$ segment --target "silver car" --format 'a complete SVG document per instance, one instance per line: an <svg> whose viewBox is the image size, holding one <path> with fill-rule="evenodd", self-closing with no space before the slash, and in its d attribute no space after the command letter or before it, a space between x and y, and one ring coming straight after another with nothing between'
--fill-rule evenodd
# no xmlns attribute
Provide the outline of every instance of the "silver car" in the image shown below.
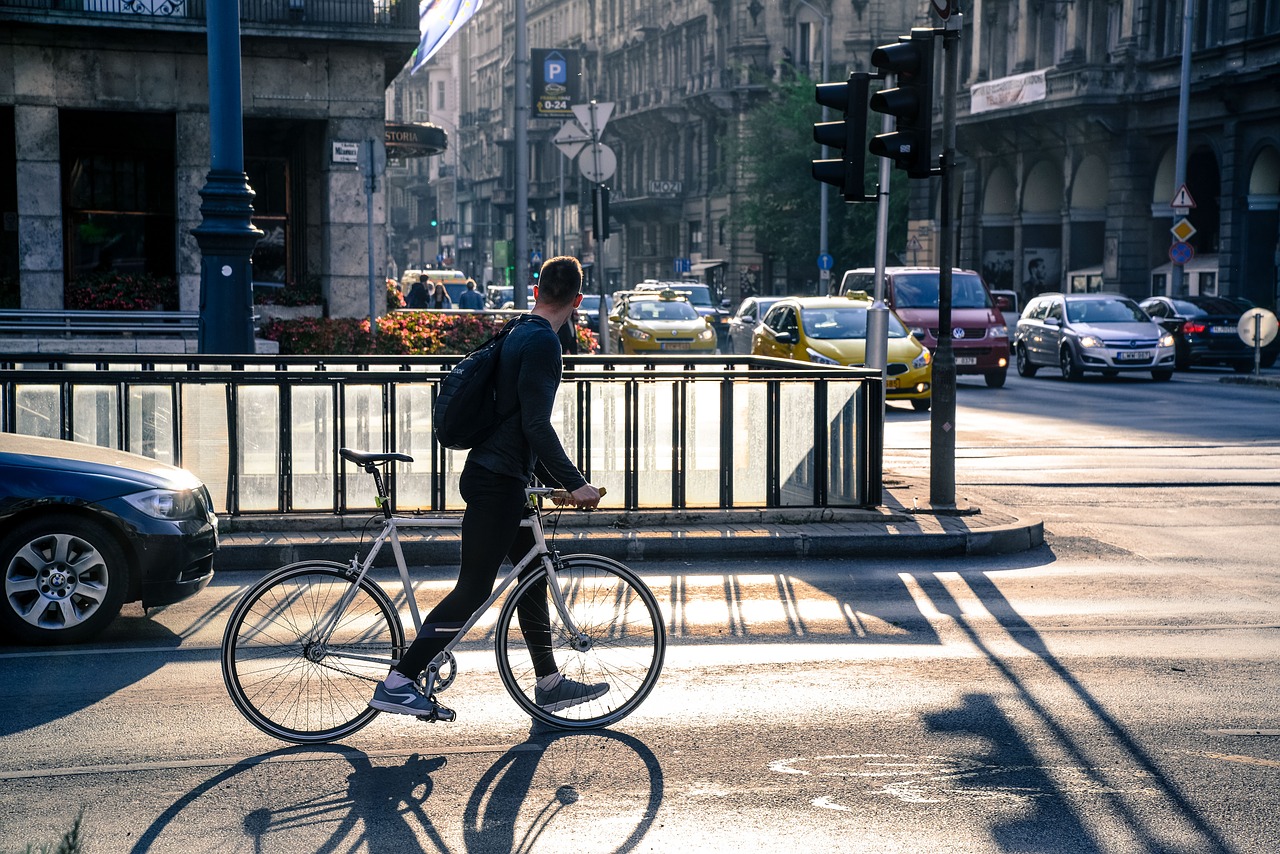
<svg viewBox="0 0 1280 854"><path fill-rule="evenodd" d="M1080 294L1046 293L1036 297L1027 304L1018 322L1013 344L1018 373L1024 377L1034 376L1040 367L1055 366L1066 380L1078 380L1088 370L1110 376L1120 372L1149 371L1154 380L1163 381L1172 378L1175 361L1175 349L1173 336L1156 323L1132 300L1122 295L1098 293Z"/></svg>
<svg viewBox="0 0 1280 854"><path fill-rule="evenodd" d="M752 350L752 335L755 328L769 308L782 297L778 296L752 296L743 300L728 321L726 347L729 354L750 354Z"/></svg>

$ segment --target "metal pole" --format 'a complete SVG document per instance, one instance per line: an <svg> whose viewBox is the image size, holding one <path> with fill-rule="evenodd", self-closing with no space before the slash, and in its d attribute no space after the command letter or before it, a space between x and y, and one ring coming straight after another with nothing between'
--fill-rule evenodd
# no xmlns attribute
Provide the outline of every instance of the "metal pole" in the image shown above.
<svg viewBox="0 0 1280 854"><path fill-rule="evenodd" d="M799 0L803 5L807 6L820 16L823 24L822 67L822 82L828 82L831 51L831 41L830 36L831 18L808 0ZM819 232L820 254L824 255L828 254L829 242L829 215L828 184L820 182L820 215ZM829 284L830 271L819 270L820 280ZM822 105L822 122L829 122L829 107ZM829 148L823 144L821 148L821 156L824 160L829 158ZM826 293L830 289L822 289Z"/></svg>
<svg viewBox="0 0 1280 854"><path fill-rule="evenodd" d="M930 502L935 506L955 506L955 437L956 375L951 333L952 313L952 272L956 255L952 219L952 191L955 162L956 114L955 96L958 74L959 45L963 16L956 12L946 20L943 30L944 65L942 98L944 147L941 162L941 199L939 254L939 311L938 348L934 355L931 415L931 463Z"/></svg>
<svg viewBox="0 0 1280 854"><path fill-rule="evenodd" d="M869 504L878 505L882 501L883 474L885 399L885 388L887 361L887 328L888 310L884 300L890 184L892 166L889 158L880 158L877 195L877 215L873 304L868 313L865 366L880 371L882 381L874 400L870 401L872 419L876 422L871 431L872 435L880 440L868 446L868 464ZM896 128L896 118L890 114L885 114L882 126L882 133L890 133ZM893 88L896 84L894 75L886 75L883 88Z"/></svg>
<svg viewBox="0 0 1280 854"><path fill-rule="evenodd" d="M564 230L564 215L565 197L564 174L564 165L565 157L557 157L559 169L559 193L557 217L557 228L556 255L563 255L565 251Z"/></svg>
<svg viewBox="0 0 1280 854"><path fill-rule="evenodd" d="M1194 9L1194 0L1185 0L1184 13L1184 26L1182 50L1177 133L1175 160L1175 175L1173 192L1176 193L1185 185L1186 177L1187 144L1191 63ZM1181 295L1184 281L1184 265L1175 262L1172 266L1170 295ZM1173 212L1173 224L1177 223L1183 215L1182 210L1175 208Z"/></svg>
<svg viewBox="0 0 1280 854"><path fill-rule="evenodd" d="M526 0L515 0L514 125L515 165L514 262L517 273L513 285L514 306L521 311L529 308L527 294L531 258L528 237L528 187L529 165L528 136L529 102L529 59Z"/></svg>
<svg viewBox="0 0 1280 854"><path fill-rule="evenodd" d="M375 140L369 139L365 141L366 151L365 162L368 166L365 178L367 224L368 280L369 314L371 342L377 340L377 293L375 271L373 209L376 184L376 171L374 150Z"/></svg>
<svg viewBox="0 0 1280 854"><path fill-rule="evenodd" d="M206 5L209 80L211 164L204 187L200 190L202 223L192 231L201 252L200 320L197 346L201 354L245 354L254 352L251 254L263 233L251 223L253 193L244 170L243 153L239 11L239 0L227 0Z"/></svg>

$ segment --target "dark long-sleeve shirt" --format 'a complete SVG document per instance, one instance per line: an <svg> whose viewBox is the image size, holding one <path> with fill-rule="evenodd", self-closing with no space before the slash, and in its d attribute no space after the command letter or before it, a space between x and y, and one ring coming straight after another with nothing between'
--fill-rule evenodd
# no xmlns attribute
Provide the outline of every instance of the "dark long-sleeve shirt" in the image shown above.
<svg viewBox="0 0 1280 854"><path fill-rule="evenodd" d="M508 411L518 401L520 410L505 421L489 439L470 451L468 460L498 474L506 474L528 481L533 476L535 464L540 462L560 486L571 491L585 484L586 480L569 458L551 424L551 414L562 373L561 345L557 335L547 320L535 315L526 315L505 341L495 375L499 411Z"/></svg>

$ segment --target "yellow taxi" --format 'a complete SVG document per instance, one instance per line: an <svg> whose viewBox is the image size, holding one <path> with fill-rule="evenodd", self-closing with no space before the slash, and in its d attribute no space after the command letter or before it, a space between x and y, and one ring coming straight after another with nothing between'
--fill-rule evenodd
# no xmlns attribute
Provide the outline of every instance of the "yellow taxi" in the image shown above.
<svg viewBox="0 0 1280 854"><path fill-rule="evenodd" d="M706 318L700 315L686 296L670 289L655 292L626 291L614 294L614 308L609 317L610 334L617 352L624 354L645 354L679 352L714 353L717 345L716 333Z"/></svg>
<svg viewBox="0 0 1280 854"><path fill-rule="evenodd" d="M753 332L751 354L791 359L827 365L860 366L865 365L868 310L873 303L865 292L855 291L840 297L806 297L784 298L773 304ZM886 396L888 400L909 400L915 410L924 411L930 408L932 379L932 358L930 353L907 329L895 313L890 311L888 321Z"/></svg>

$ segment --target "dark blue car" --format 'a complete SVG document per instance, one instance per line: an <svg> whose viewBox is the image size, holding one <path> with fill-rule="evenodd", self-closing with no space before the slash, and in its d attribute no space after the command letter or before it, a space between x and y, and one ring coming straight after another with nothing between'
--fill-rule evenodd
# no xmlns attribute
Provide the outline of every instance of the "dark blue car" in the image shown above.
<svg viewBox="0 0 1280 854"><path fill-rule="evenodd" d="M1225 365L1240 373L1254 370L1254 351L1237 335L1237 325L1242 315L1254 306L1249 301L1230 297L1189 295L1176 297L1156 296L1144 300L1140 305L1152 319L1174 335L1176 351L1176 369L1185 370L1193 365ZM1260 367L1269 368L1276 362L1277 348L1275 344L1261 349Z"/></svg>
<svg viewBox="0 0 1280 854"><path fill-rule="evenodd" d="M140 601L145 608L169 604L198 593L211 582L217 542L217 522L207 488L190 472L148 458L88 444L0 433L0 585L0 631L22 643L63 643L83 641L105 628L126 602Z"/></svg>

